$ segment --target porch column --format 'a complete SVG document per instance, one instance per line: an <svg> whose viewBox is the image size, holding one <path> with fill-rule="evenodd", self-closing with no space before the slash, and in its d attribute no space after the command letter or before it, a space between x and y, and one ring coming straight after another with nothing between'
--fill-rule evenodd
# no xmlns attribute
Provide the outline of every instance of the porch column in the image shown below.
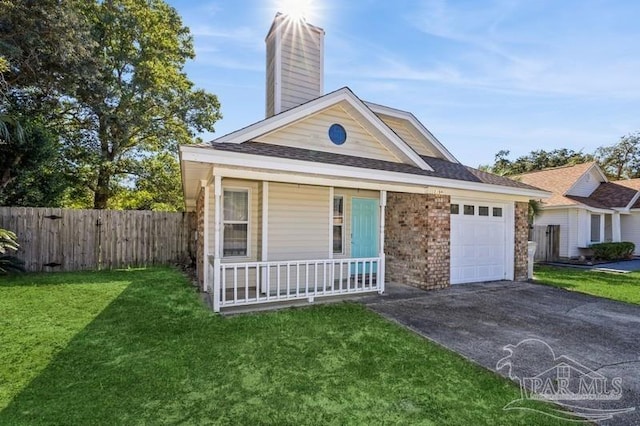
<svg viewBox="0 0 640 426"><path fill-rule="evenodd" d="M333 250L333 226L334 204L334 187L329 187L329 225L328 230L329 238L329 242L328 259L333 259L334 255Z"/></svg>
<svg viewBox="0 0 640 426"><path fill-rule="evenodd" d="M220 312L220 294L221 268L221 217L222 189L221 176L216 175L214 179L214 246L213 285L213 298L214 312Z"/></svg>
<svg viewBox="0 0 640 426"><path fill-rule="evenodd" d="M201 180L201 191L203 191L203 223L202 235L198 235L202 240L202 263L203 273L202 277L203 281L203 291L207 292L210 286L209 281L210 276L209 273L209 252L208 221L207 219L210 206L209 197L209 188L207 180Z"/></svg>
<svg viewBox="0 0 640 426"><path fill-rule="evenodd" d="M613 242L621 242L621 224L620 213L618 212L614 212L612 216L612 238Z"/></svg>
<svg viewBox="0 0 640 426"><path fill-rule="evenodd" d="M384 251L385 231L385 218L387 198L387 192L383 190L384 191L380 191L380 209L379 220L380 224L379 231L379 252L378 256L380 259L379 263L378 280L378 291L380 294L384 293L385 287L385 255Z"/></svg>

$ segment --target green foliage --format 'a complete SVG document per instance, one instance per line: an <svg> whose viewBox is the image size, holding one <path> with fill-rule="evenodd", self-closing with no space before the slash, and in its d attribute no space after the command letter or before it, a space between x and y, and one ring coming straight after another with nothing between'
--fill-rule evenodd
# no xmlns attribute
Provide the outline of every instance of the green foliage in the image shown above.
<svg viewBox="0 0 640 426"><path fill-rule="evenodd" d="M532 151L528 154L520 157L513 161L509 160L510 151L506 150L499 151L495 156L495 160L493 165L486 166L481 166L482 169L502 176L516 175L533 171L554 167L579 164L595 160L592 154L585 154L581 151L576 151L564 148L549 151L541 150Z"/></svg>
<svg viewBox="0 0 640 426"><path fill-rule="evenodd" d="M186 62L194 57L193 41L188 28L184 27L176 10L160 0L116 0L108 2L88 3L83 12L91 24L95 61L92 72L80 76L80 83L73 99L64 101L66 128L74 130L66 136L65 155L77 166L74 171L94 193L94 208L107 208L110 199L119 192L125 193L138 178L145 180L149 171L162 169L150 164L148 159L167 153L177 154L178 145L192 142L196 131L213 130L213 125L220 117L218 100L214 95L195 89L182 70ZM171 191L174 195L180 187L172 180ZM159 190L149 188L153 198L157 198Z"/></svg>
<svg viewBox="0 0 640 426"><path fill-rule="evenodd" d="M167 268L138 270L43 274L14 277L0 289L0 310L3 314L3 349L0 353L0 377L7 378L8 387L0 387L0 425L66 424L77 425L164 424L469 424L548 425L562 422L535 412L503 411L505 404L520 397L520 389L513 383L385 319L359 305L346 303L223 318L210 312L181 273Z"/></svg>
<svg viewBox="0 0 640 426"><path fill-rule="evenodd" d="M65 206L105 208L113 204L135 208L182 209L179 173L174 173L175 158L165 167L158 165L159 160L177 156L177 145L192 143L195 133L205 130L213 131L213 124L220 118L219 103L215 96L195 88L184 72L184 63L194 57L193 39L176 11L162 0L70 0L61 2L57 0L0 0L0 142L18 141L17 132L37 117L43 128L23 146L6 147L1 162L11 162L0 201L17 205ZM37 159L57 142L57 155L48 156L51 161L37 164ZM51 166L54 159L64 159L64 163ZM46 183L56 187L43 192ZM45 130L50 132L53 140L44 136ZM39 138L42 149L33 144ZM7 188L14 180L17 187ZM158 180L158 186L148 183ZM61 180L59 173L67 176Z"/></svg>
<svg viewBox="0 0 640 426"><path fill-rule="evenodd" d="M81 72L83 65L91 61L91 52L92 40L88 37L89 28L79 9L84 0L0 0L0 53L2 65L0 71L3 80L6 84L0 94L7 96L11 91L13 95L31 98L41 103L44 97L58 93L68 93L74 85L74 75Z"/></svg>
<svg viewBox="0 0 640 426"><path fill-rule="evenodd" d="M60 153L60 142L47 127L43 119L21 117L23 123L20 137L13 138L5 143L0 144L0 205L47 207L57 207L61 205L61 200L63 195L72 182L70 178L65 172L65 165Z"/></svg>
<svg viewBox="0 0 640 426"><path fill-rule="evenodd" d="M636 178L640 177L640 133L636 133L622 136L619 142L613 145L600 147L596 150L596 156L600 165L607 176L616 180Z"/></svg>
<svg viewBox="0 0 640 426"><path fill-rule="evenodd" d="M137 164L135 184L132 188L122 186L117 190L109 201L108 206L111 209L169 211L182 211L184 207L181 183L180 167L177 158L171 153L161 153L156 156L143 159Z"/></svg>
<svg viewBox="0 0 640 426"><path fill-rule="evenodd" d="M12 272L24 272L24 262L16 257L8 254L7 253L11 251L17 251L19 247L16 234L14 232L3 229L0 228L0 274L6 274Z"/></svg>
<svg viewBox="0 0 640 426"><path fill-rule="evenodd" d="M594 258L604 260L618 260L631 258L635 249L635 244L632 242L608 242L606 243L593 244L589 247L594 251Z"/></svg>

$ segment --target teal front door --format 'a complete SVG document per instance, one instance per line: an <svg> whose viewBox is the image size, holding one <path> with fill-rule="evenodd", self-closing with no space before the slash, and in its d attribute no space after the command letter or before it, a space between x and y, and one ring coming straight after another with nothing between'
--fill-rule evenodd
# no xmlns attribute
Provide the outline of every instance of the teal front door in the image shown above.
<svg viewBox="0 0 640 426"><path fill-rule="evenodd" d="M379 232L378 228L379 218L379 200L375 199L357 198L352 198L351 221L351 258L362 258L377 257L379 252L378 239ZM374 263L367 263L365 273L369 272L371 265L374 269L378 266ZM357 273L363 273L363 265L359 263ZM350 273L356 273L355 267Z"/></svg>

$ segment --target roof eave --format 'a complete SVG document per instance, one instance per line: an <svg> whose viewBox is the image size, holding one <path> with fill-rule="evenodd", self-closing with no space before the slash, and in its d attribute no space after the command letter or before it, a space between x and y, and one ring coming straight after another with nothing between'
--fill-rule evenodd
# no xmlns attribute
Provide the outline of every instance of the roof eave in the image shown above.
<svg viewBox="0 0 640 426"><path fill-rule="evenodd" d="M194 161L238 167L256 168L307 174L375 180L382 180L392 183L440 187L454 189L471 190L527 197L531 199L548 199L552 194L547 191L460 180L375 169L368 169L356 167L274 157L269 157L268 167L265 167L264 156L259 155L217 150L210 148L187 146L180 146L182 161Z"/></svg>

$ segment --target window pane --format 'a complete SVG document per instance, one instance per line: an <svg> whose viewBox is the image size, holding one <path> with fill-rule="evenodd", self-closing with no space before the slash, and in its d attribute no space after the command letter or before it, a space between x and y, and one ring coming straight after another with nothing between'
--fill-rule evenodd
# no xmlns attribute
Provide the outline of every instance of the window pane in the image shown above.
<svg viewBox="0 0 640 426"><path fill-rule="evenodd" d="M342 231L343 227L334 225L333 228L333 252L336 253L343 253L343 244Z"/></svg>
<svg viewBox="0 0 640 426"><path fill-rule="evenodd" d="M247 256L247 248L248 224L224 224L223 256Z"/></svg>
<svg viewBox="0 0 640 426"><path fill-rule="evenodd" d="M337 216L343 216L344 208L343 197L341 196L335 196L333 202L334 204L333 209L333 213L334 217Z"/></svg>
<svg viewBox="0 0 640 426"><path fill-rule="evenodd" d="M244 191L230 191L224 190L224 199L223 203L224 207L224 221L248 221L248 192Z"/></svg>
<svg viewBox="0 0 640 426"><path fill-rule="evenodd" d="M599 242L601 241L600 230L600 222L601 218L600 215L591 215L591 236L590 241L593 242Z"/></svg>
<svg viewBox="0 0 640 426"><path fill-rule="evenodd" d="M497 207L493 207L493 216L496 217L502 217L502 208Z"/></svg>
<svg viewBox="0 0 640 426"><path fill-rule="evenodd" d="M478 211L479 216L489 216L489 207L485 206L479 206Z"/></svg>
<svg viewBox="0 0 640 426"><path fill-rule="evenodd" d="M451 204L450 207L450 213L453 214L459 214L459 204Z"/></svg>
<svg viewBox="0 0 640 426"><path fill-rule="evenodd" d="M474 215L475 213L475 206L471 205L464 205L464 215Z"/></svg>

